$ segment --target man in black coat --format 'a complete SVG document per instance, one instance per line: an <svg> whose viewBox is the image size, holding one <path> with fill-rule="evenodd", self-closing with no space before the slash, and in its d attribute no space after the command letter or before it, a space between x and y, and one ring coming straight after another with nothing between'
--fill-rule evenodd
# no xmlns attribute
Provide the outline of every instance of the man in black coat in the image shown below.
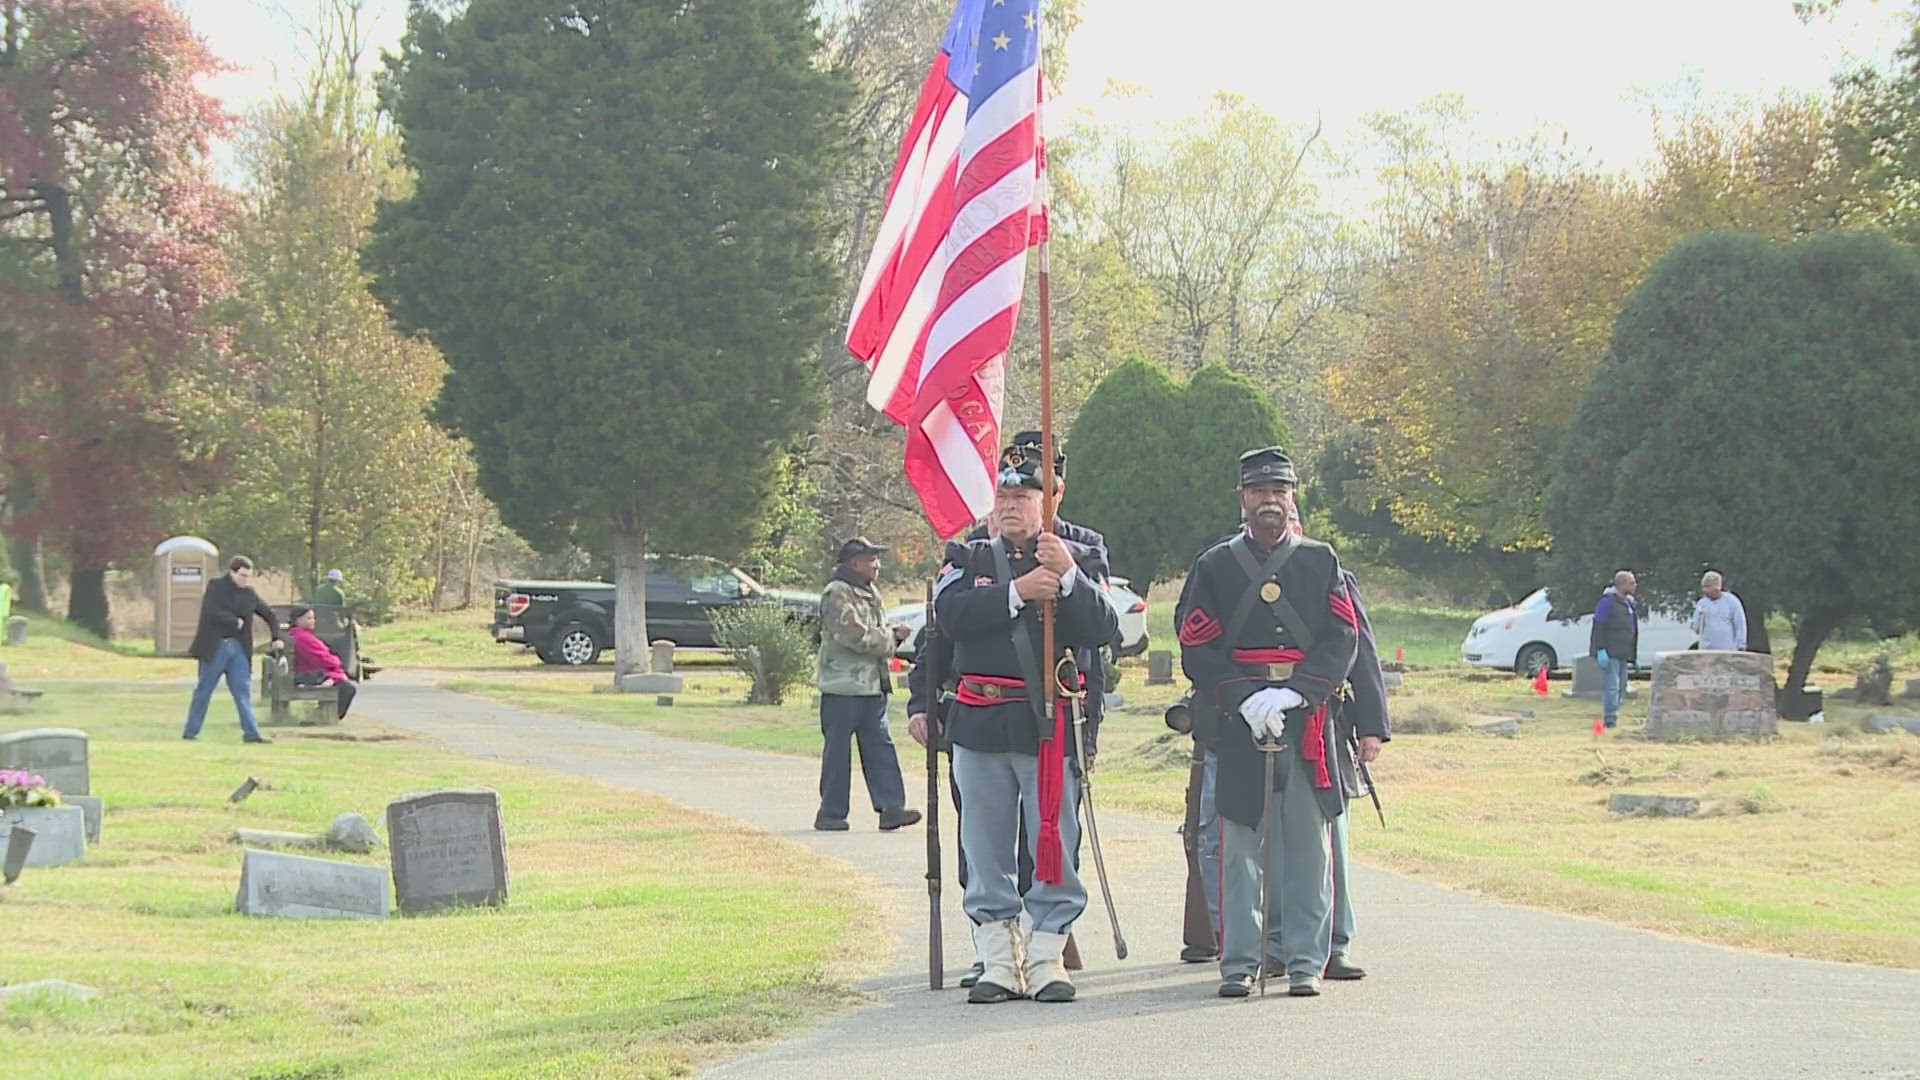
<svg viewBox="0 0 1920 1080"><path fill-rule="evenodd" d="M1292 996L1316 996L1331 957L1332 901L1327 825L1347 810L1336 745L1339 693L1356 659L1360 629L1345 577L1331 548L1289 530L1297 478L1291 462L1279 448L1250 451L1241 458L1241 506L1248 524L1243 532L1201 554L1191 570L1178 628L1184 669L1195 686L1194 711L1209 718L1219 764L1215 806L1223 820L1221 996L1245 997L1263 972L1285 970ZM1362 739L1363 761L1378 755L1379 741ZM1265 880L1268 865L1279 881Z"/></svg>
<svg viewBox="0 0 1920 1080"><path fill-rule="evenodd" d="M1220 931L1220 822L1214 805L1218 760L1212 748L1212 731L1188 724L1195 739L1195 759L1187 792L1188 818L1183 827L1189 870L1182 960L1193 964L1217 960ZM1372 738L1383 744L1392 737L1386 690L1376 639L1354 575L1343 568L1342 574L1358 620L1359 640L1355 663L1348 676L1345 706L1338 711L1341 778L1351 799L1368 795L1359 775L1357 761L1361 740ZM1367 972L1353 963L1349 955L1357 927L1350 884L1348 831L1351 815L1341 814L1329 824L1333 892L1331 953L1325 977L1337 980L1363 979ZM1290 516L1289 529L1297 536L1305 536L1297 510ZM1183 617L1188 595L1184 589L1175 613L1176 626Z"/></svg>
<svg viewBox="0 0 1920 1080"><path fill-rule="evenodd" d="M251 620L256 617L264 621L272 637L272 652L279 654L286 642L270 607L262 601L252 587L254 564L244 556L236 556L229 562L229 573L210 582L204 593L198 627L188 653L199 661L199 676L191 701L183 739L193 740L198 738L214 691L223 677L236 704L245 743L270 743L258 730L251 697Z"/></svg>
<svg viewBox="0 0 1920 1080"><path fill-rule="evenodd" d="M952 750L945 736L946 704L956 687L958 677L952 663L953 641L936 626L930 638L924 624L914 642L914 664L908 675L909 734L923 747L929 737L938 737L941 750ZM1085 736L1089 758L1097 757L1098 728L1104 712L1105 660L1102 648L1080 652L1079 662L1087 683ZM1089 573L1104 586L1109 574L1108 550L1102 533L1055 516L1053 532L1086 554ZM1041 461L1043 443L1040 431L1018 432L1000 456L1000 468L1025 469ZM988 519L969 532L964 543L949 544L940 572L942 577L957 570L969 558L970 545L991 540L994 532ZM1019 887L1023 896L1031 886L1033 865L1027 837L1022 829L1018 847ZM956 833L964 833L960 789L949 769L949 784L954 807ZM1064 955L1068 970L1080 970L1082 966L1076 943L1070 937ZM963 845L957 857L957 881L965 890L970 870ZM1056 492L1065 491L1065 454L1055 454ZM972 970L959 981L964 989L975 985L984 967L977 959ZM929 688L926 673L935 668L943 673L944 688Z"/></svg>
<svg viewBox="0 0 1920 1080"><path fill-rule="evenodd" d="M1096 582L1092 553L1045 528L1040 462L1027 461L1001 471L994 505L997 539L969 545L964 563L944 578L935 600L938 627L953 642L958 688L946 725L953 770L966 806L962 838L970 869L963 907L974 923L975 952L986 969L968 996L972 1003L996 1003L1027 995L1044 1002L1071 1001L1075 993L1062 956L1073 923L1085 908L1088 894L1077 876L1079 765L1067 709L1045 710L1045 680L1055 676L1053 658L1043 654L1040 610L1048 600L1055 606L1056 649L1078 651L1104 645L1117 633L1118 617L1110 598ZM1023 895L1018 886L1017 838L1023 826L1032 844L1033 884Z"/></svg>

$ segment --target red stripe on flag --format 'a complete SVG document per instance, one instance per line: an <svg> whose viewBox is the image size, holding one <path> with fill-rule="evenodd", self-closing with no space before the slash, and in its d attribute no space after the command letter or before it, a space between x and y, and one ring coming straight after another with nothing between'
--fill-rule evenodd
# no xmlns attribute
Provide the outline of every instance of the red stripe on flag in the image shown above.
<svg viewBox="0 0 1920 1080"><path fill-rule="evenodd" d="M929 370L914 406L911 422L917 424L943 399L968 385L979 367L1001 354L1011 337L1017 316L1015 308L1006 308L990 318L956 343L946 354L946 359Z"/></svg>
<svg viewBox="0 0 1920 1080"><path fill-rule="evenodd" d="M913 487L931 526L939 537L949 538L971 528L977 518L973 510L955 486L927 435L917 425L909 427L904 470L909 483Z"/></svg>

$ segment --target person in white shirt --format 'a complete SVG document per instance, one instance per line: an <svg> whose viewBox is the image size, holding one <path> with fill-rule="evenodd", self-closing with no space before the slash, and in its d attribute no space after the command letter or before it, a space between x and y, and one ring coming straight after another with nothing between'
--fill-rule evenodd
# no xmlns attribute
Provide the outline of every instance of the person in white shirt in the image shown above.
<svg viewBox="0 0 1920 1080"><path fill-rule="evenodd" d="M1700 648L1704 650L1744 651L1747 647L1747 617L1742 603L1736 595L1725 590L1722 574L1710 570L1702 578L1701 587L1702 597L1697 601L1692 626L1701 639Z"/></svg>

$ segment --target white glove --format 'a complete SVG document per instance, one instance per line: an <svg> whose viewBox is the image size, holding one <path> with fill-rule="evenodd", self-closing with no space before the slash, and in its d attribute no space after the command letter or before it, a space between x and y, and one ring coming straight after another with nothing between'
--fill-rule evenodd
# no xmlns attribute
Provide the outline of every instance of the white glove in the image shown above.
<svg viewBox="0 0 1920 1080"><path fill-rule="evenodd" d="M1292 689L1269 687L1256 692L1241 703L1240 711L1256 741L1268 738L1279 739L1284 732L1284 715L1287 710L1304 705L1306 700Z"/></svg>

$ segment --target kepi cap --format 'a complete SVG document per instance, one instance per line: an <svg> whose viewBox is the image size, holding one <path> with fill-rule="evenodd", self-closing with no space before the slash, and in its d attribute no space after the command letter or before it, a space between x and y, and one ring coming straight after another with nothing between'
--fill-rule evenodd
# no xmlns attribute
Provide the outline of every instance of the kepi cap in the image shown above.
<svg viewBox="0 0 1920 1080"><path fill-rule="evenodd" d="M1284 482L1297 485L1298 477L1291 460L1280 447L1269 447L1246 452L1239 458L1240 486L1245 487L1261 483Z"/></svg>

